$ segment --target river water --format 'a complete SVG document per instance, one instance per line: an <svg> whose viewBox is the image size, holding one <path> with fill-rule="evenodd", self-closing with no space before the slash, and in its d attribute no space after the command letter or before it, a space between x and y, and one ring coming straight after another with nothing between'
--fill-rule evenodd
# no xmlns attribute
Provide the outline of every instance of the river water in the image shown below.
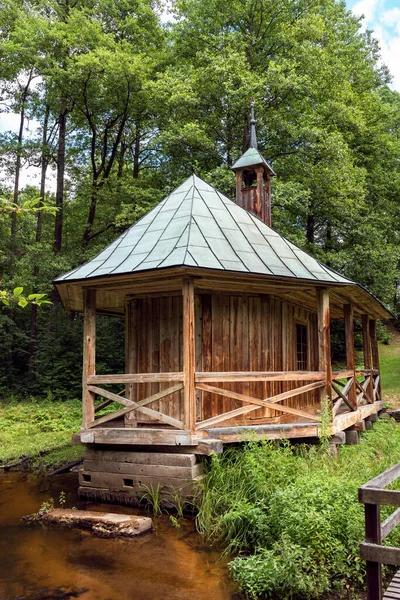
<svg viewBox="0 0 400 600"><path fill-rule="evenodd" d="M133 539L105 539L97 537L86 531L30 525L21 522L21 517L38 511L42 503L52 497L57 501L62 490L66 495L66 506L138 514L148 514L131 508L79 501L77 494L77 475L73 473L45 478L18 472L0 474L0 600L68 600L76 597L82 600L232 600L237 597L229 580L226 565L216 550L207 546L190 520L184 519L179 528L174 527L167 516L154 520L156 530Z"/></svg>

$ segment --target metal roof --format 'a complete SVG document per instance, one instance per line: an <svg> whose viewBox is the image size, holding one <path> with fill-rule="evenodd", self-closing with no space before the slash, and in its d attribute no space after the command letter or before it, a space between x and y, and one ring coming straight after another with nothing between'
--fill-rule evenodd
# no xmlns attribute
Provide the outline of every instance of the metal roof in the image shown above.
<svg viewBox="0 0 400 600"><path fill-rule="evenodd" d="M57 278L54 283L60 283L169 267L183 266L207 268L233 272L270 275L322 282L353 284L351 280L335 272L304 252L249 212L239 206L194 174L183 183L146 215L132 226L92 260Z"/></svg>
<svg viewBox="0 0 400 600"><path fill-rule="evenodd" d="M266 166L272 175L276 175L275 174L271 166L265 158L260 153L257 148L251 147L234 163L235 164L231 167L233 171L234 170L251 166L256 166L262 164Z"/></svg>

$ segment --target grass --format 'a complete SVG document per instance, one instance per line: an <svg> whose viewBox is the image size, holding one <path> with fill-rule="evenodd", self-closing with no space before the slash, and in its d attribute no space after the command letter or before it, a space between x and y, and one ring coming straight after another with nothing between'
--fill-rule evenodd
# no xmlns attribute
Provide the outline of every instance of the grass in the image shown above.
<svg viewBox="0 0 400 600"><path fill-rule="evenodd" d="M391 404L400 404L400 334L397 332L392 334L392 339L388 345L383 344L379 344L380 358L381 377L384 399Z"/></svg>
<svg viewBox="0 0 400 600"><path fill-rule="evenodd" d="M81 401L68 401L64 402L29 399L23 402L13 401L0 406L0 436L2 442L0 446L0 462L6 464L23 455L36 457L32 463L34 467L44 466L55 467L79 458L82 454L82 447L70 446L72 432L79 430L81 421ZM40 452L45 455L39 456Z"/></svg>

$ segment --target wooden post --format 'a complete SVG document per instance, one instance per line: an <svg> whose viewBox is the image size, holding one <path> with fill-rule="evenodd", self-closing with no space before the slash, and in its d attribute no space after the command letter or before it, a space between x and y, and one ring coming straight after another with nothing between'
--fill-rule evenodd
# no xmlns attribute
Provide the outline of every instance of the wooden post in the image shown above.
<svg viewBox="0 0 400 600"><path fill-rule="evenodd" d="M242 206L242 170L240 170L236 172L236 203L241 206Z"/></svg>
<svg viewBox="0 0 400 600"><path fill-rule="evenodd" d="M369 371L370 380L366 390L371 399L373 397L373 381L372 372L371 350L370 329L370 325L369 318L368 314L363 314L362 317L363 348L364 362L364 370Z"/></svg>
<svg viewBox="0 0 400 600"><path fill-rule="evenodd" d="M196 416L194 371L195 367L195 343L194 320L194 281L189 278L184 280L182 289L183 293L183 359L184 381L184 420L185 428L194 431L195 421Z"/></svg>
<svg viewBox="0 0 400 600"><path fill-rule="evenodd" d="M372 365L373 369L378 371L380 370L379 361L379 351L378 346L376 324L376 320L370 320L370 334L372 357ZM381 400L382 396L381 391L381 384L379 380L378 389L378 395L377 400Z"/></svg>
<svg viewBox="0 0 400 600"><path fill-rule="evenodd" d="M365 504L365 516L366 542L381 545L381 533L380 510L380 505L372 504ZM367 600L382 600L382 568L379 562L366 561Z"/></svg>
<svg viewBox="0 0 400 600"><path fill-rule="evenodd" d="M133 374L137 372L137 299L126 300L125 307L125 372L128 374ZM125 397L133 401L137 401L137 388L138 384L126 384L125 389ZM124 418L125 423L125 427L137 427L137 413L133 411L126 414Z"/></svg>
<svg viewBox="0 0 400 600"><path fill-rule="evenodd" d="M329 291L324 288L317 288L316 292L317 302L318 328L318 350L319 370L325 372L326 376L326 387L321 389L321 400L327 396L331 401L332 366L331 366L330 333L330 318L329 295Z"/></svg>
<svg viewBox="0 0 400 600"><path fill-rule="evenodd" d="M88 423L94 420L94 404L95 394L88 390L87 381L87 377L91 375L95 375L95 357L96 335L96 290L84 289L83 292L84 316L83 333L83 361L82 384L82 428L85 430Z"/></svg>
<svg viewBox="0 0 400 600"><path fill-rule="evenodd" d="M265 213L264 190L264 185L263 174L264 170L262 166L256 168L257 180L257 185L255 213L264 223L265 221Z"/></svg>
<svg viewBox="0 0 400 600"><path fill-rule="evenodd" d="M355 372L354 336L354 310L352 304L347 304L343 306L344 312L345 335L346 355L346 364L347 370L353 371L353 382L348 391L348 399L354 410L357 410L357 398Z"/></svg>

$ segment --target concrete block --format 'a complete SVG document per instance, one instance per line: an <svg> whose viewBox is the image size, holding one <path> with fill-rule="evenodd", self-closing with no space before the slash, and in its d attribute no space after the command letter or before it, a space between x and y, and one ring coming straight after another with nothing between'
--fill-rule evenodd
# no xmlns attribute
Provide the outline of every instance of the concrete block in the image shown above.
<svg viewBox="0 0 400 600"><path fill-rule="evenodd" d="M349 445L355 445L359 444L360 438L360 436L359 431L349 430L345 431L346 437L346 444Z"/></svg>
<svg viewBox="0 0 400 600"><path fill-rule="evenodd" d="M372 430L373 428L373 422L371 421L365 421L365 429L368 430Z"/></svg>

